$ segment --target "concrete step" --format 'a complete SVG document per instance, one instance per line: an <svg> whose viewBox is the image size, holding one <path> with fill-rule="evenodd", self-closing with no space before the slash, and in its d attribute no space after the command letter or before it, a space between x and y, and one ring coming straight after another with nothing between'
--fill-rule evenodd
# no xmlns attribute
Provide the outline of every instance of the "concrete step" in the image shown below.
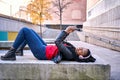
<svg viewBox="0 0 120 80"><path fill-rule="evenodd" d="M17 60L15 61L4 61L0 60L0 80L8 79L11 80L26 80L24 79L33 80L109 80L110 78L110 71L111 69L109 64L108 64L103 60L96 55L92 55L98 60L94 63L80 63L72 61L63 61L59 64L55 64L54 62L47 60L38 60L33 57L32 53L28 50L28 52L24 51L25 55L23 56L17 56ZM0 51L1 54L0 55L5 55L3 54L7 51Z"/></svg>
<svg viewBox="0 0 120 80"><path fill-rule="evenodd" d="M0 49L10 48L12 45L14 41L0 41ZM44 41L48 44L53 44L55 40L56 39L44 39ZM28 46L25 47L28 48Z"/></svg>

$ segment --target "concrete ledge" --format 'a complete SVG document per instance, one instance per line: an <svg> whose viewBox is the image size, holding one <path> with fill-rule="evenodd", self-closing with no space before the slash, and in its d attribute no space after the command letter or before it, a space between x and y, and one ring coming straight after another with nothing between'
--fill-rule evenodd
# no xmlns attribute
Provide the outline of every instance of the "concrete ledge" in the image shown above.
<svg viewBox="0 0 120 80"><path fill-rule="evenodd" d="M8 79L11 80L26 80L24 79L33 80L109 80L110 78L110 65L105 63L105 62L98 57L96 57L97 59L98 60L94 63L81 63L70 61L64 61L59 64L56 64L51 61L45 60L36 60L36 59L31 56L33 55L27 54L22 57L18 56L16 61L1 61L0 59L0 80Z"/></svg>
<svg viewBox="0 0 120 80"><path fill-rule="evenodd" d="M14 41L0 41L0 49L4 49L9 48L11 47ZM55 40L56 39L44 39L44 41L48 44L53 44ZM28 46L25 47L28 48Z"/></svg>

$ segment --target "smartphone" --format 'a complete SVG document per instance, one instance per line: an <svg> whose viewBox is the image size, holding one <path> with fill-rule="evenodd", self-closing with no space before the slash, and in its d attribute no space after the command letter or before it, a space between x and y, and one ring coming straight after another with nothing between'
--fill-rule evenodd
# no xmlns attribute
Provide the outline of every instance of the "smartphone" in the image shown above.
<svg viewBox="0 0 120 80"><path fill-rule="evenodd" d="M82 31L82 25L76 25L76 29L74 30L81 31Z"/></svg>

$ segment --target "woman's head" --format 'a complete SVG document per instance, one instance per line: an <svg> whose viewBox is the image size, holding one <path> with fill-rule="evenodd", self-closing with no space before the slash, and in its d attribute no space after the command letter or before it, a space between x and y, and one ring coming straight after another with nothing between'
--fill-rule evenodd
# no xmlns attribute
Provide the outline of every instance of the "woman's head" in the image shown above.
<svg viewBox="0 0 120 80"><path fill-rule="evenodd" d="M90 53L89 49L81 47L79 47L75 49L77 55L86 56L90 54Z"/></svg>
<svg viewBox="0 0 120 80"><path fill-rule="evenodd" d="M78 48L76 48L75 51L77 55L78 55L82 62L95 62L96 60L91 54L90 50L86 48L80 47Z"/></svg>

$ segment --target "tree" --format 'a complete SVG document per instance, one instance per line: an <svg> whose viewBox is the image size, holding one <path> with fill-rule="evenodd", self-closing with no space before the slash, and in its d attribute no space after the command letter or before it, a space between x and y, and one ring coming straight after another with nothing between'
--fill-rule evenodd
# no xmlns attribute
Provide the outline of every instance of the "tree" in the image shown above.
<svg viewBox="0 0 120 80"><path fill-rule="evenodd" d="M72 3L70 0L69 1L67 0L54 0L52 1L53 7L55 7L57 8L52 11L57 14L60 18L60 30L62 30L62 15L64 11L68 6L69 5Z"/></svg>
<svg viewBox="0 0 120 80"><path fill-rule="evenodd" d="M45 20L52 19L52 18L48 10L49 10L49 7L51 3L49 0L32 0L27 6L27 11L29 15L30 13L30 18L31 18L33 23L36 24L40 24L40 33L42 37L42 24L44 21Z"/></svg>

